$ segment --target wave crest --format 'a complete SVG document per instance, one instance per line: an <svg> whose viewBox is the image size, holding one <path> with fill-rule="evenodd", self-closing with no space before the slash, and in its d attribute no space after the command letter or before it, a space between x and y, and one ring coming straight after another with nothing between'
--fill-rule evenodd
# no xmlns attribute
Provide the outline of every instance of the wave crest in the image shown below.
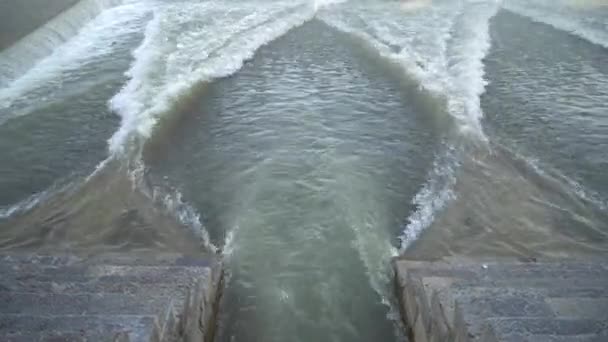
<svg viewBox="0 0 608 342"><path fill-rule="evenodd" d="M212 2L200 3L159 4L154 10L154 18L147 26L143 43L134 53L135 60L127 74L130 79L126 85L110 102L110 107L122 117L122 125L109 141L109 149L112 154L122 154L134 140L146 141L151 135L158 120L169 113L179 102L185 96L202 84L218 78L229 76L240 69L245 61L251 59L257 49L310 19L315 15L309 5L288 3L256 4L233 6Z"/></svg>
<svg viewBox="0 0 608 342"><path fill-rule="evenodd" d="M483 60L490 47L489 22L500 6L494 1L473 2L465 1L454 2L422 6L415 11L404 11L399 9L399 5L392 3L362 8L352 8L322 13L321 17L326 23L342 31L352 34L368 43L383 57L401 66L406 74L415 78L423 88L446 99L448 113L454 118L460 132L483 141L487 140L483 132L481 122L483 115L480 104L480 96L485 90L484 69Z"/></svg>

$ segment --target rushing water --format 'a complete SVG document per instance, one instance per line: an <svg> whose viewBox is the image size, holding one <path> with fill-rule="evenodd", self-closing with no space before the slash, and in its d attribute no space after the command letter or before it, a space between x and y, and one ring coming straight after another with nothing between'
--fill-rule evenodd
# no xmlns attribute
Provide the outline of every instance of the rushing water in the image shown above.
<svg viewBox="0 0 608 342"><path fill-rule="evenodd" d="M217 341L387 341L404 339L391 292L390 259L400 253L410 258L433 259L450 256L489 257L581 257L608 252L608 26L608 8L599 1L420 1L403 3L384 1L316 1L82 0L21 39L22 32L2 39L17 41L0 53L0 248L87 253L151 250L196 254L216 252L225 260L226 272Z"/></svg>

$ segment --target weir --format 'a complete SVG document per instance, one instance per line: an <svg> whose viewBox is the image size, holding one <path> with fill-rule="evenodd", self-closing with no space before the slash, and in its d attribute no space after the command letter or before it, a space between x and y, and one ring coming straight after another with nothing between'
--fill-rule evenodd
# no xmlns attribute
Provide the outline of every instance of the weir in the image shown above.
<svg viewBox="0 0 608 342"><path fill-rule="evenodd" d="M89 22L104 10L120 3L122 0L59 0L55 1L33 0L15 2L3 2L0 6L0 88L20 76L42 59L52 54L56 48L74 36Z"/></svg>
<svg viewBox="0 0 608 342"><path fill-rule="evenodd" d="M24 0L20 1L4 1L0 3L0 51L4 50L14 43L32 32L79 1L80 0L56 0L52 1L40 0Z"/></svg>
<svg viewBox="0 0 608 342"><path fill-rule="evenodd" d="M109 158L71 192L59 191L5 211L0 239L0 341L135 341L139 342L360 341L439 342L599 342L608 341L608 269L605 258L563 256L571 247L600 254L593 244L578 246L574 229L561 234L553 228L564 216L550 216L546 203L563 213L569 211L568 202L544 202L554 183L532 181L527 173L519 171L507 155L475 150L475 164L451 155L471 153L455 144L467 131L485 142L479 98L485 89L483 58L490 46L489 25L496 7L471 5L472 9L448 9L407 20L400 11L386 27L388 9L317 13L323 1L286 8L252 4L234 10L229 2L157 2L149 21L133 24L131 33L106 39L107 54L94 55L100 60L117 60L122 50L124 66L111 68L117 76L84 60L82 69L92 73L82 79L99 81L98 69L112 82L73 95L73 99L90 93L124 120L108 146L112 156L130 151L130 143L142 141L145 152L129 161ZM119 0L23 0L24 8L49 5L38 17L13 16L0 5L1 24L13 29L21 19L28 24L0 37L0 69L0 81L11 80L60 45L100 11ZM66 105L81 121L70 121L66 126L94 126L91 132L100 132L100 124L86 117L84 108L99 114L90 104L74 102ZM552 259L534 241L558 241ZM53 92L40 97L23 87L13 98L28 96L66 100ZM491 259L455 256L471 250L504 257ZM423 96L419 88L443 94L440 100ZM90 155L92 149L77 141L74 149ZM402 255L398 257L394 244L401 233ZM414 43L399 39L407 35L426 38ZM43 126L42 132L56 136L62 131ZM81 130L64 136L89 136L89 131ZM57 73L59 79L74 71L66 68ZM575 211L577 219L596 220ZM43 83L34 70L33 83ZM595 230L588 241L600 240ZM579 198L569 193L555 198ZM14 135L29 134L27 127ZM16 106L5 105L11 115Z"/></svg>

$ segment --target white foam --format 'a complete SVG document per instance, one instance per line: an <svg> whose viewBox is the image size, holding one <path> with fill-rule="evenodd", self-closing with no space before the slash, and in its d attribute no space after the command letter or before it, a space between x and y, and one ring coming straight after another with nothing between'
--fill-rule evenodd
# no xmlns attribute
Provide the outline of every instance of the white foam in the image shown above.
<svg viewBox="0 0 608 342"><path fill-rule="evenodd" d="M447 99L449 114L455 118L461 132L486 141L481 125L482 114L479 99L485 88L483 60L490 46L489 21L497 11L499 5L494 1L455 1L420 6L414 11L402 11L397 3L385 3L378 5L368 5L324 13L319 17L330 25L361 38L374 48L382 56L402 66L405 73L417 79L422 87Z"/></svg>
<svg viewBox="0 0 608 342"><path fill-rule="evenodd" d="M349 0L313 0L313 7L315 11L332 6L333 5L344 3L348 1Z"/></svg>
<svg viewBox="0 0 608 342"><path fill-rule="evenodd" d="M235 226L227 232L225 239L224 246L222 250L222 254L227 258L229 258L233 255L235 248L235 236L239 229L239 226Z"/></svg>
<svg viewBox="0 0 608 342"><path fill-rule="evenodd" d="M452 189L456 182L455 171L458 166L455 150L449 148L446 154L435 160L433 169L426 183L413 199L413 203L417 209L408 219L409 222L404 229L402 234L399 238L400 242L400 251L404 252L413 242L417 240L421 233L433 223L436 214L440 212L450 201L454 200L456 196Z"/></svg>
<svg viewBox="0 0 608 342"><path fill-rule="evenodd" d="M354 245L365 267L371 286L381 298L382 302L386 304L390 304L387 289L390 283L390 260L394 257L398 255L398 251L392 246L387 230L379 229L378 218L372 221L366 220L359 222L355 220L350 224L355 234L355 238ZM380 224L380 228L386 228L386 227Z"/></svg>
<svg viewBox="0 0 608 342"><path fill-rule="evenodd" d="M245 61L252 58L257 49L313 17L314 13L308 4L280 3L262 3L234 4L222 2L187 3L181 2L177 4L167 3L158 3L154 9L154 19L148 24L143 43L134 53L135 60L127 74L130 79L126 86L109 102L112 109L122 117L121 126L109 141L110 153L123 153L130 140L138 139L145 140L150 136L158 119L167 114L181 97L188 94L196 85L232 74L240 69Z"/></svg>
<svg viewBox="0 0 608 342"><path fill-rule="evenodd" d="M128 163L127 168L128 176L131 184L134 191L137 190L144 195L157 206L162 207L163 211L175 219L179 224L190 229L200 240L203 246L209 251L215 253L217 249L210 240L208 233L200 219L200 215L194 207L184 200L183 195L178 189L166 186L152 186L148 183L145 175L147 169L142 159L138 156L131 160L127 160L123 159L122 162ZM98 165L98 169L107 166L112 157Z"/></svg>
<svg viewBox="0 0 608 342"><path fill-rule="evenodd" d="M577 36L594 44L608 48L608 20L606 19L608 15L608 3L604 3L589 1L585 2L581 1L577 2L570 0L553 0L549 1L541 0L530 1L514 0L505 0L503 5L505 9L515 13L529 18L534 21L550 25L555 28Z"/></svg>
<svg viewBox="0 0 608 342"><path fill-rule="evenodd" d="M484 93L487 83L484 78L484 65L483 60L491 47L491 39L489 31L490 19L496 14L498 7L495 3L478 2L473 6L468 6L464 13L457 17L453 36L450 42L447 52L449 81L448 100L449 112L457 118L464 130L481 135L482 130L481 121L483 117L480 101L480 97Z"/></svg>
<svg viewBox="0 0 608 342"><path fill-rule="evenodd" d="M184 201L182 193L177 190L166 192L156 188L153 195L153 200L158 203L161 203L166 211L171 215L181 224L191 229L196 235L207 249L212 252L215 253L217 249L211 242L207 231L200 220L200 216L196 209L185 201Z"/></svg>
<svg viewBox="0 0 608 342"><path fill-rule="evenodd" d="M411 0L409 1L401 1L401 5L400 6L402 11L414 11L428 6L431 5L431 0Z"/></svg>
<svg viewBox="0 0 608 342"><path fill-rule="evenodd" d="M387 225L379 224L375 219L375 222L352 222L351 227L355 234L355 240L353 243L365 268L370 285L379 297L382 304L387 307L387 318L395 324L395 334L399 337L404 330L398 314L399 310L393 297L392 290L392 281L393 277L392 270L390 266L390 260L399 254L398 250L391 244L391 240L388 235Z"/></svg>

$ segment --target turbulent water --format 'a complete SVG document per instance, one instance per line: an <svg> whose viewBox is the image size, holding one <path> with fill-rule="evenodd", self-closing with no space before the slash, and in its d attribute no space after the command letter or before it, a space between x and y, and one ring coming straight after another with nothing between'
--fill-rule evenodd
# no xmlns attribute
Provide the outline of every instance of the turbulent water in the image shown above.
<svg viewBox="0 0 608 342"><path fill-rule="evenodd" d="M608 35L608 5L601 1L368 1L317 1L81 0L27 35L4 38L16 41L0 53L0 249L97 253L109 251L164 251L197 254L212 252L222 255L227 269L216 339L220 341L337 341L404 340L391 291L390 258L400 254L410 258L433 259L451 256L484 257L583 257L608 253Z"/></svg>

